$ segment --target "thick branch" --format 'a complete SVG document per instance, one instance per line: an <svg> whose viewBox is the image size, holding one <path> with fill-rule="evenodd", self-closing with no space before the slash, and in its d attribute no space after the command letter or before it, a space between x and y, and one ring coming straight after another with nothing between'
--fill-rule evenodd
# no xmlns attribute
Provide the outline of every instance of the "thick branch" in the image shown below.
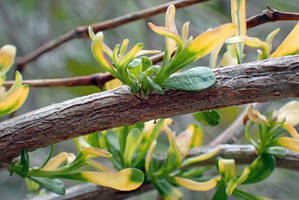
<svg viewBox="0 0 299 200"><path fill-rule="evenodd" d="M139 11L132 13L119 17L102 22L95 24L91 25L95 33L101 31L110 29L126 24L136 21L140 19L148 18L155 15L165 12L167 8L170 4L175 4L176 8L180 8L192 5L198 3L203 2L208 0L179 0L177 1L173 1L150 8ZM16 66L17 70L22 72L27 64L32 61L36 59L42 55L71 40L78 38L88 38L88 26L80 26L75 29L70 31L56 39L51 40L23 57L17 59Z"/></svg>
<svg viewBox="0 0 299 200"><path fill-rule="evenodd" d="M299 56L289 56L285 57L243 64L214 70L217 80L216 84L209 89L203 91L189 92L174 90L166 90L164 95L153 93L146 97L141 97L131 94L129 88L125 86L113 90L77 98L60 103L51 105L23 115L5 121L0 124L0 161L1 165L8 162L14 157L18 156L23 149L32 150L74 137L92 132L136 123L159 118L167 117L194 112L196 111L249 103L254 102L261 102L292 97L299 97Z"/></svg>
<svg viewBox="0 0 299 200"><path fill-rule="evenodd" d="M78 200L99 199L103 200L118 199L122 199L137 195L150 190L154 188L152 185L147 183L142 185L139 189L129 192L121 192L111 189L101 187L93 184L88 183L69 188L64 196L59 196L52 193L41 196L31 199L32 200L71 200ZM249 164L255 159L257 155L255 150L253 146L249 145L221 145L214 147L204 147L193 149L191 151L189 157L197 156L211 151L215 149L220 147L220 152L214 157L205 161L197 163L196 166L204 166L215 165L217 156L218 157L235 159L236 163L240 165L245 164ZM299 171L299 155L296 153L285 149L285 156L281 158L277 158L277 167L282 168Z"/></svg>

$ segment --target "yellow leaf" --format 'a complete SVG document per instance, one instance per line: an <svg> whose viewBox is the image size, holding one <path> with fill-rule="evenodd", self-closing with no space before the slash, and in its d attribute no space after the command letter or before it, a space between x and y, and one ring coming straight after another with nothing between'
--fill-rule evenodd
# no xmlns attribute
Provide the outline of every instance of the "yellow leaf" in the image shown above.
<svg viewBox="0 0 299 200"><path fill-rule="evenodd" d="M200 126L199 126L195 124L192 124L187 127L188 130L192 130L193 134L192 141L190 147L190 148L199 147L202 145L203 141L203 132Z"/></svg>
<svg viewBox="0 0 299 200"><path fill-rule="evenodd" d="M237 35L241 35L245 36L246 34L246 1L244 0L232 0L231 3L231 15L233 24L234 24L238 27L237 31Z"/></svg>
<svg viewBox="0 0 299 200"><path fill-rule="evenodd" d="M179 135L177 136L175 140L178 147L180 151L180 152L183 156L184 158L187 155L190 147L193 135L193 131L189 129L188 129L184 131Z"/></svg>
<svg viewBox="0 0 299 200"><path fill-rule="evenodd" d="M150 168L150 163L152 158L153 152L156 146L157 142L158 141L154 140L149 149L146 157L145 164L145 168L146 172L148 172Z"/></svg>
<svg viewBox="0 0 299 200"><path fill-rule="evenodd" d="M177 30L175 22L175 7L172 3L167 9L165 16L165 27L175 33L177 33ZM171 56L176 47L176 41L170 38L166 38L166 48L168 51L168 57L172 57Z"/></svg>
<svg viewBox="0 0 299 200"><path fill-rule="evenodd" d="M161 26L157 26L151 23L148 23L148 26L155 32L160 35L162 35L171 39L175 40L176 44L177 42L178 48L179 50L183 48L184 45L182 40L179 35L175 32L172 31L167 28Z"/></svg>
<svg viewBox="0 0 299 200"><path fill-rule="evenodd" d="M184 178L180 177L176 177L174 178L177 184L190 190L197 191L207 191L212 189L216 187L218 181L222 179L220 178L222 177L218 176L208 181L203 182L199 182Z"/></svg>
<svg viewBox="0 0 299 200"><path fill-rule="evenodd" d="M104 37L103 32L99 32L95 35L91 27L89 27L89 34L92 39L92 43L91 46L92 52L96 60L108 71L113 74L114 70L114 69L107 60L104 55L104 45L103 41Z"/></svg>
<svg viewBox="0 0 299 200"><path fill-rule="evenodd" d="M298 38L299 32L299 23L297 23L297 25L295 27L282 43L270 57L272 58L286 56L286 55L290 55L297 54L299 51L299 36Z"/></svg>
<svg viewBox="0 0 299 200"><path fill-rule="evenodd" d="M122 66L129 63L133 58L135 58L137 53L143 48L143 44L139 43L135 45L125 56L120 59L120 65Z"/></svg>
<svg viewBox="0 0 299 200"><path fill-rule="evenodd" d="M218 164L218 169L222 176L223 174L226 180L230 180L231 178L235 176L235 163L234 159L219 159Z"/></svg>
<svg viewBox="0 0 299 200"><path fill-rule="evenodd" d="M92 166L102 171L106 172L110 172L111 171L108 167L101 163L94 160L89 160L88 163Z"/></svg>
<svg viewBox="0 0 299 200"><path fill-rule="evenodd" d="M297 101L291 101L278 110L273 112L273 118L277 120L275 121L281 122L285 121L285 122L290 124L294 126L298 125L299 123L299 102Z"/></svg>
<svg viewBox="0 0 299 200"><path fill-rule="evenodd" d="M58 167L66 161L67 161L68 157L68 154L65 152L61 152L63 153L60 153L48 161L46 165L42 168L39 170L49 171L57 169Z"/></svg>
<svg viewBox="0 0 299 200"><path fill-rule="evenodd" d="M15 57L16 53L16 49L15 46L11 45L4 45L0 50L0 76L2 76L7 72L14 62Z"/></svg>
<svg viewBox="0 0 299 200"><path fill-rule="evenodd" d="M26 99L28 95L29 91L29 87L27 85L23 85L21 86L10 93L4 100L0 101L0 117L8 114L16 110L22 106Z"/></svg>
<svg viewBox="0 0 299 200"><path fill-rule="evenodd" d="M194 157L191 157L183 160L183 164L182 162L181 167L185 167L202 161L209 159L213 157L220 151L220 147L218 147L213 150L202 155Z"/></svg>
<svg viewBox="0 0 299 200"><path fill-rule="evenodd" d="M110 90L114 89L123 85L121 81L118 79L115 79L111 80L105 83L105 86L106 90Z"/></svg>
<svg viewBox="0 0 299 200"><path fill-rule="evenodd" d="M134 168L128 168L122 170L118 172L101 172L87 171L81 172L81 176L85 178L88 182L90 182L103 186L108 187L122 191L129 191L137 189L143 182L144 177L143 173L139 170Z"/></svg>
<svg viewBox="0 0 299 200"><path fill-rule="evenodd" d="M198 54L196 58L197 59L206 55L213 51L215 49L226 40L230 37L235 34L236 28L236 26L231 23L229 23L220 26L214 29L209 30L196 37L192 42L187 48L189 51L193 52L197 52Z"/></svg>
<svg viewBox="0 0 299 200"><path fill-rule="evenodd" d="M93 147L85 147L87 148L83 148L80 152L81 153L86 157L86 159L98 157L112 157L112 153L111 155L107 150L103 149L101 149Z"/></svg>
<svg viewBox="0 0 299 200"><path fill-rule="evenodd" d="M282 137L278 139L277 142L278 145L286 148L296 152L299 153L299 140L287 137Z"/></svg>
<svg viewBox="0 0 299 200"><path fill-rule="evenodd" d="M283 128L285 128L293 138L299 140L299 135L296 130L292 125L288 123L284 123L283 126Z"/></svg>
<svg viewBox="0 0 299 200"><path fill-rule="evenodd" d="M256 123L262 124L267 126L268 125L268 121L266 117L264 115L260 114L261 113L257 110L253 110L252 104L251 106L249 106L247 113L248 118L252 121Z"/></svg>

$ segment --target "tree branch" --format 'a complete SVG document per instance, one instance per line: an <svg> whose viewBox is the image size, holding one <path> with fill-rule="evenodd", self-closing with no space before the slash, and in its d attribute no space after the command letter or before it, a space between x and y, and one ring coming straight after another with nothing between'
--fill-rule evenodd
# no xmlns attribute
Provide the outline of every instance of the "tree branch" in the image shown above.
<svg viewBox="0 0 299 200"><path fill-rule="evenodd" d="M116 199L114 200L122 199L137 195L153 189L152 185L148 183L143 184L141 187L134 191L128 192L122 192L115 190L98 186L90 183L79 185L70 188L66 190L66 195L61 196L51 193L42 196L38 196L30 200L79 200L98 199L105 200ZM256 152L253 146L249 145L219 145L215 147L204 147L196 148L191 150L188 157L194 157L211 151L216 148L220 148L220 152L212 158L198 163L194 166L206 166L215 165L217 157L228 158L234 159L238 165L249 164L254 160L257 156ZM299 155L296 153L285 149L284 152L285 156L280 158L276 158L277 162L277 167L297 171L299 171ZM163 160L161 157L161 161Z"/></svg>
<svg viewBox="0 0 299 200"><path fill-rule="evenodd" d="M299 13L285 12L279 11L269 7L265 10L264 10L259 14L252 17L247 20L247 28L251 28L265 23L279 21L294 21L299 20Z"/></svg>
<svg viewBox="0 0 299 200"><path fill-rule="evenodd" d="M165 12L167 8L170 4L174 4L177 9L188 6L198 3L207 1L209 0L179 0L177 1L173 1L150 8L135 12L119 17L102 22L95 24L91 25L95 33L106 30L110 29L126 24L136 21L140 19L148 18L155 15ZM27 64L32 61L33 61L42 55L71 40L79 38L88 38L88 26L80 26L75 29L70 31L56 39L51 40L23 57L16 59L16 69L22 72Z"/></svg>
<svg viewBox="0 0 299 200"><path fill-rule="evenodd" d="M0 166L2 166L13 158L17 156L25 149L29 151L71 138L97 131L127 125L133 124L159 118L168 117L197 111L256 102L262 102L292 97L299 97L299 56L289 56L280 58L266 60L217 69L214 70L217 80L214 86L204 91L190 92L174 90L166 90L164 95L153 93L146 97L142 97L131 94L129 88L125 86L109 91L94 94L77 98L60 103L51 105L5 121L0 124Z"/></svg>
<svg viewBox="0 0 299 200"><path fill-rule="evenodd" d="M24 83L32 87L52 87L63 86L67 87L78 86L83 86L96 85L101 87L105 84L104 80L108 81L114 78L109 74L104 74L108 77L104 77L104 75L96 74L98 75L94 75L78 77L56 79L34 80L25 80ZM269 8L263 11L259 14L248 19L247 20L247 27L248 29L265 23L283 20L299 20L299 13L293 13L283 12L275 10ZM87 26L79 28L75 29L82 32L70 34L65 35L71 35L69 39L60 41L59 39L51 41L42 46L36 50L25 56L17 61L17 67L19 71L22 71L26 64L34 60L43 54L68 41L75 38L72 37L83 34L86 38L88 33ZM96 32L100 31L101 27L106 27L114 28L117 24L122 25L117 21L130 16L134 16L134 14L130 14L125 16L117 18L100 23L93 26ZM152 61L156 63L162 60L164 55L163 53L151 57ZM185 1L178 1L176 5L182 7L187 5ZM12 85L14 81L6 81L3 85L7 87ZM196 2L201 2L199 1L187 1L190 5ZM160 5L162 10L166 4ZM146 9L140 12L142 13L150 9ZM154 10L158 7L155 7L151 10ZM113 24L110 27L109 24ZM114 25L113 20L116 24ZM136 20L138 19L136 16Z"/></svg>

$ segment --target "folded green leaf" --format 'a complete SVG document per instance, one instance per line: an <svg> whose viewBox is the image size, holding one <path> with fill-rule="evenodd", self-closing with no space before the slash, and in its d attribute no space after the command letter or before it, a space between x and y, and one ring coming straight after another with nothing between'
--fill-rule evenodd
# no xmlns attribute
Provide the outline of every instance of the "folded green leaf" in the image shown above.
<svg viewBox="0 0 299 200"><path fill-rule="evenodd" d="M262 154L264 155L261 155L248 167L250 171L250 172L247 178L242 184L249 184L259 182L270 176L273 171L274 171L276 163L275 158L274 156L266 154Z"/></svg>
<svg viewBox="0 0 299 200"><path fill-rule="evenodd" d="M54 179L41 177L27 177L31 180L37 183L41 186L55 193L60 195L64 195L65 193L65 187L63 183L63 182L58 179Z"/></svg>
<svg viewBox="0 0 299 200"><path fill-rule="evenodd" d="M207 110L209 111L198 112L193 114L194 117L200 122L204 125L207 126L216 126L220 123L219 122L220 117L217 111L215 110Z"/></svg>
<svg viewBox="0 0 299 200"><path fill-rule="evenodd" d="M153 181L153 183L155 187L163 198L165 200L177 200L181 199L183 195L181 191L176 187L174 186L166 180L164 179L157 179Z"/></svg>

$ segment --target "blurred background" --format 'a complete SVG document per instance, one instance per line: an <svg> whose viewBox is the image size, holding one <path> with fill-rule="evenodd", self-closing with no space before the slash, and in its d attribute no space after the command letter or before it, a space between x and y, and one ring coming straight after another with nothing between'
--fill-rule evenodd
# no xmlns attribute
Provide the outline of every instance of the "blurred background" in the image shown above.
<svg viewBox="0 0 299 200"><path fill-rule="evenodd" d="M18 50L17 56L21 57L25 55L48 41L57 37L79 26L93 24L167 2L166 0L46 0L0 0L0 46L7 44L14 44ZM23 79L40 79L59 78L89 75L94 73L103 72L103 68L98 65L92 56L90 49L90 39L77 39L69 42L43 55L26 67L23 75ZM195 36L208 29L230 21L230 0L211 0L210 1L183 8L177 10L176 19L177 26L179 30L185 21L190 21L190 35ZM130 39L130 46L138 42L143 42L146 49L155 49L164 50L164 41L162 37L153 33L147 26L147 22L152 22L158 25L164 25L164 13L145 20L141 20L109 30L104 31L105 42L112 48L126 38ZM29 97L23 107L18 111L17 115L45 106L84 95L100 92L99 88L91 86L69 88L63 87L41 88L31 88ZM246 186L247 190L272 198L293 200L298 199L299 190L297 190L299 173L285 170L276 170L273 175L262 183L251 186ZM25 198L27 190L23 179L15 175L10 177L6 169L0 169L0 200L16 200ZM268 6L281 11L299 12L299 0L286 1L278 0L249 0L247 4L247 18L259 13ZM270 32L279 27L280 31L273 43L274 49L278 46L294 26L296 22L285 21L265 24L249 30L247 35L260 37L263 41ZM243 107L232 107L219 110L221 117L221 124L215 128L203 127L205 134L205 144L210 141L227 127L241 111ZM173 129L178 133L183 130L191 123L198 123L191 114L187 115L174 117L175 123ZM31 162L35 165L41 163L46 156L50 148L44 148L31 153ZM192 192L184 190L184 199L210 199L213 192L204 193ZM71 140L56 145L55 152L67 151L74 152L75 147ZM245 48L246 61L252 61L256 59L256 49ZM266 110L278 109L286 100L267 103ZM150 192L133 199L152 199L156 196L155 192ZM206 56L198 61L195 65L207 66L210 58ZM67 181L68 186L80 183ZM13 69L7 77L12 79ZM162 136L161 141L167 141ZM0 122L6 119L0 118Z"/></svg>

